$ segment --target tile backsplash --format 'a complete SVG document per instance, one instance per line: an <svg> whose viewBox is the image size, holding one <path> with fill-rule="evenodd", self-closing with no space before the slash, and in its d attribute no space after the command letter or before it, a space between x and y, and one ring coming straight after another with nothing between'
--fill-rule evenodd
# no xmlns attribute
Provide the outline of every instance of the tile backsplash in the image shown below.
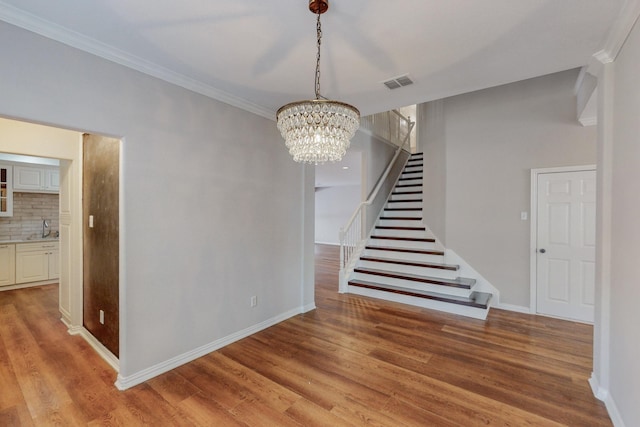
<svg viewBox="0 0 640 427"><path fill-rule="evenodd" d="M42 223L43 219L47 219L49 223L49 227L52 237L59 229L59 194L29 193L14 192L13 197L13 217L0 217L0 241L5 240L21 240L42 235Z"/></svg>

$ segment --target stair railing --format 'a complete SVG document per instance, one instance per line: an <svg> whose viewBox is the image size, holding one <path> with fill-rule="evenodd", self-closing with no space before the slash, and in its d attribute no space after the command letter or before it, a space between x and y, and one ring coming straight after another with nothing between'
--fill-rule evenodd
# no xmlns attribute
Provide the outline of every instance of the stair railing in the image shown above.
<svg viewBox="0 0 640 427"><path fill-rule="evenodd" d="M405 141L406 135L410 135L413 127L411 120L403 115L397 110L393 110L385 112L361 117L360 129L367 130L373 134L382 138L398 146L402 146Z"/></svg>
<svg viewBox="0 0 640 427"><path fill-rule="evenodd" d="M376 135L394 142L398 147L393 157L390 161L367 200L360 203L344 227L340 228L340 292L346 292L346 285L347 273L352 270L358 255L363 250L369 230L367 226L367 210L375 201L387 178L393 169L400 154L410 138L415 123L396 110L390 112L377 114L370 120L365 120L364 125ZM384 122L386 117L389 124L386 132L378 124L377 129L368 127L366 123ZM402 128L407 129L402 138L401 135Z"/></svg>

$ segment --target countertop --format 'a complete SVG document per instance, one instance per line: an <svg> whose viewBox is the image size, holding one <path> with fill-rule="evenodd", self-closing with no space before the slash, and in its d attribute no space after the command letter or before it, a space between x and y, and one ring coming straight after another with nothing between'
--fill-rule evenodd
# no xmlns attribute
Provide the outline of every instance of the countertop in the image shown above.
<svg viewBox="0 0 640 427"><path fill-rule="evenodd" d="M0 245L5 244L31 243L57 242L59 241L59 238L36 238L38 239L34 239L12 240L0 240Z"/></svg>

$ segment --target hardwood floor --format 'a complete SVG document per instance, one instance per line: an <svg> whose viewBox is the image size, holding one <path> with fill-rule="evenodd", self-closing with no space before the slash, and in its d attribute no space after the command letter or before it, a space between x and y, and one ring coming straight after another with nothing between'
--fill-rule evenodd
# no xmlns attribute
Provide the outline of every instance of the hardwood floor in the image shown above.
<svg viewBox="0 0 640 427"><path fill-rule="evenodd" d="M611 426L604 405L593 397L587 382L591 371L592 326L492 309L486 322L381 301L337 293L337 248L319 245L316 250L316 310L295 317L124 392L114 389L115 374L81 338L68 335L57 310L57 285L0 293L0 426L61 425L151 425L342 426L368 424L382 426L559 426Z"/></svg>

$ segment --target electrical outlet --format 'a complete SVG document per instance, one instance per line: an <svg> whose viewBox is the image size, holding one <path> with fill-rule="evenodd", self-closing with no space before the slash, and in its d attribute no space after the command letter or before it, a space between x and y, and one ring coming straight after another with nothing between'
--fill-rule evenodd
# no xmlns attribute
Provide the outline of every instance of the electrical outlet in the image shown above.
<svg viewBox="0 0 640 427"><path fill-rule="evenodd" d="M250 303L251 307L256 307L257 305L257 296L252 296L251 299Z"/></svg>
<svg viewBox="0 0 640 427"><path fill-rule="evenodd" d="M103 310L99 310L99 319L100 323L104 325L104 312Z"/></svg>

